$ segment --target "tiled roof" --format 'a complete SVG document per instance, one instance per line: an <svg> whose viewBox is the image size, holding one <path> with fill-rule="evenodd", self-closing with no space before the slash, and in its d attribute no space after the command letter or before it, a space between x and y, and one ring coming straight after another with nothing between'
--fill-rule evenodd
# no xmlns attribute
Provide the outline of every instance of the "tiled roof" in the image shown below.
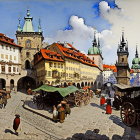
<svg viewBox="0 0 140 140"><path fill-rule="evenodd" d="M44 59L52 61L57 61L61 62L65 61L63 60L61 55L55 52L45 49L41 49L39 53L38 51L37 55L36 53L34 57L36 58L34 58L35 64L39 62L40 60Z"/></svg>
<svg viewBox="0 0 140 140"><path fill-rule="evenodd" d="M81 63L85 64L99 68L96 64L95 65L93 60L92 60L84 54L82 53L71 45L72 44L67 43L67 48L64 44L60 43L54 43L59 49L65 57L71 58L78 61L83 62Z"/></svg>
<svg viewBox="0 0 140 140"><path fill-rule="evenodd" d="M22 47L14 43L14 39L12 39L1 33L0 34L0 42L1 42L11 45L15 47L19 47L22 48Z"/></svg>
<svg viewBox="0 0 140 140"><path fill-rule="evenodd" d="M106 70L112 70L113 72L117 72L117 69L115 65L107 65L103 64L103 69Z"/></svg>

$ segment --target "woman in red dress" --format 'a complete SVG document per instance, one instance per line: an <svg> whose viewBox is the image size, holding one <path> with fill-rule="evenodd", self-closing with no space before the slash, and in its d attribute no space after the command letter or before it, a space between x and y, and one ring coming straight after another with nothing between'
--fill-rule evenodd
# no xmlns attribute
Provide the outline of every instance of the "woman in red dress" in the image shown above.
<svg viewBox="0 0 140 140"><path fill-rule="evenodd" d="M20 115L16 114L15 116L16 116L13 122L13 129L15 130L15 134L18 135L18 132L17 131L19 127L20 123Z"/></svg>

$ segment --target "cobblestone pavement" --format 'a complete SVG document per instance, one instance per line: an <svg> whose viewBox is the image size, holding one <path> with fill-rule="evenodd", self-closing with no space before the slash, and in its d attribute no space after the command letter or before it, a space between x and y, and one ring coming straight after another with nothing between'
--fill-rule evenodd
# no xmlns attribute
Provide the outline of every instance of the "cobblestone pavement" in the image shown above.
<svg viewBox="0 0 140 140"><path fill-rule="evenodd" d="M104 108L99 106L99 98L94 97L89 105L80 107L76 107L72 109L72 112L70 116L68 116L63 124L59 123L55 123L50 120L24 109L22 106L23 105L23 101L21 100L25 100L31 96L20 93L14 94L16 93L12 93L12 98L8 100L8 103L5 109L0 110L0 139L54 139L60 138L66 139L70 139L74 136L76 140L77 134L79 138L79 136L84 135L88 136L88 138L90 137L91 133L96 137L93 138L92 136L91 140L93 139L112 139L116 140L121 139L126 139L136 138L135 135L135 131L131 132L131 128L127 127L122 123L120 119L120 115L119 111L115 111L110 115L106 115L105 112ZM15 113L16 113L20 114L22 123L21 126L21 131L19 136L15 136L15 135L10 133L10 131L13 131L12 126L13 121ZM99 129L99 134L93 133L95 129Z"/></svg>

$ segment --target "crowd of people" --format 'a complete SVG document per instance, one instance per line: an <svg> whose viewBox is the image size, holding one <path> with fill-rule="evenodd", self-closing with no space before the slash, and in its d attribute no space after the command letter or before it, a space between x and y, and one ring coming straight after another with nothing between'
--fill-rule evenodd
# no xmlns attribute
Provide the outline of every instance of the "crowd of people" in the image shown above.
<svg viewBox="0 0 140 140"><path fill-rule="evenodd" d="M63 123L65 119L65 116L66 118L68 113L70 116L71 110L69 104L68 105L65 101L61 101L61 103L57 105L57 108L54 104L53 109L53 120L54 122L58 122L59 121L61 123Z"/></svg>

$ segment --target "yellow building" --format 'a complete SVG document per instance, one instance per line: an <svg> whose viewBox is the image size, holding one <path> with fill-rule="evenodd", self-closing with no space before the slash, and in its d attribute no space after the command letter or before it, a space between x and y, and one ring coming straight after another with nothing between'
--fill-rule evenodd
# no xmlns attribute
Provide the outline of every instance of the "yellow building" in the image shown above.
<svg viewBox="0 0 140 140"><path fill-rule="evenodd" d="M53 44L47 47L46 49L57 52L58 53L61 55L65 63L65 79L64 83L61 83L62 85L64 84L64 86L68 85L69 83L73 83L73 85L75 85L80 88L81 87L89 85L89 86L93 86L93 85L96 80L98 75L100 75L100 74L102 70L95 64L94 65L94 61L92 60L84 54L82 53L71 45L72 44L66 43L53 43Z"/></svg>
<svg viewBox="0 0 140 140"><path fill-rule="evenodd" d="M47 84L52 85L57 85L59 83L63 82L65 80L64 69L64 61L61 56L61 55L55 52L49 51L51 50L42 49L36 54L35 54L34 58L34 62L36 70L37 81L37 85Z"/></svg>

